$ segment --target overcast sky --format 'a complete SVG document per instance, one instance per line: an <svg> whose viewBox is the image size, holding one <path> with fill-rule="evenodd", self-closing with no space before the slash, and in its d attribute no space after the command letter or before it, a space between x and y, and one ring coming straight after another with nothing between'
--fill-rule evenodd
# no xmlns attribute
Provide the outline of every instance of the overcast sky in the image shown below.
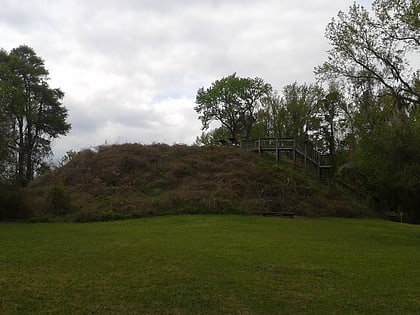
<svg viewBox="0 0 420 315"><path fill-rule="evenodd" d="M242 77L261 77L277 90L294 81L301 83L314 81L313 68L325 61L329 45L324 36L325 27L340 10L347 12L352 0L156 0L0 0L0 47L8 51L23 44L31 46L44 61L50 73L50 86L65 91L64 105L69 109L69 122L73 125L69 135L55 140L53 148L57 159L70 149L78 150L106 143L136 142L146 144L155 142L192 144L201 131L201 125L194 108L195 94L200 87L207 87L216 80L235 72ZM359 0L365 7L370 7L371 0Z"/></svg>

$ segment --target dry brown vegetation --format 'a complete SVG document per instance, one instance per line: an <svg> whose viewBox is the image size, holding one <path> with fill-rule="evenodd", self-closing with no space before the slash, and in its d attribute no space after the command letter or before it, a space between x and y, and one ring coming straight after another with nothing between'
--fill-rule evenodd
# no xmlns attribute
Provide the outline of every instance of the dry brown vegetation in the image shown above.
<svg viewBox="0 0 420 315"><path fill-rule="evenodd" d="M36 180L27 189L35 217L61 217L68 220L83 221L104 220L176 213L219 213L260 214L265 211L287 211L306 216L362 216L367 211L364 207L347 199L343 198L343 194L324 185L296 170L287 162L276 164L271 161L233 147L205 147L178 145L170 146L162 144L150 145L124 144L122 145L101 146L94 150L84 150L66 165Z"/></svg>

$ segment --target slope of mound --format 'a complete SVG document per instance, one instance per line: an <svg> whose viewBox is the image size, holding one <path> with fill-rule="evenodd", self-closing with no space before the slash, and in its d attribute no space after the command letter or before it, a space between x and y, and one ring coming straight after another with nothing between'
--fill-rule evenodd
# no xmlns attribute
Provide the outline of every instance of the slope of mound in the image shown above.
<svg viewBox="0 0 420 315"><path fill-rule="evenodd" d="M170 213L237 213L260 214L265 211L286 211L308 216L321 216L338 215L351 216L360 215L364 210L361 206L341 200L325 186L300 173L287 164L278 164L232 147L201 147L178 145L171 146L160 144L154 145L124 144L98 147L95 151L87 150L81 152L69 163L34 182L28 189L36 216L56 215L71 220L82 221L137 217Z"/></svg>

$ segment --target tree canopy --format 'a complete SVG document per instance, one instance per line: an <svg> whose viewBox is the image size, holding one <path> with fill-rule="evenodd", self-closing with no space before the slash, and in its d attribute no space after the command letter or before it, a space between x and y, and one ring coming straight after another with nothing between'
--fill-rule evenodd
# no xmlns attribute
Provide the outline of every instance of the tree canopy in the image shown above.
<svg viewBox="0 0 420 315"><path fill-rule="evenodd" d="M345 78L354 84L366 82L374 82L382 94L391 95L399 108L409 110L417 107L420 102L420 73L418 69L414 70L410 67L409 59L412 53L418 53L420 46L420 2L415 0L375 0L372 5L373 16L362 5L355 3L351 6L348 13L339 12L337 18L332 20L326 28L326 36L332 47L329 52L328 59L322 66L316 68L315 72L320 78L327 79Z"/></svg>
<svg viewBox="0 0 420 315"><path fill-rule="evenodd" d="M235 73L216 81L207 89L203 87L198 90L196 98L196 104L195 108L203 125L204 130L209 128L209 124L213 121L218 121L222 126L228 130L231 138L249 138L254 124L256 120L256 112L263 98L269 96L272 91L272 86L264 81L260 78L239 78Z"/></svg>
<svg viewBox="0 0 420 315"><path fill-rule="evenodd" d="M341 151L342 158L357 165L360 176L358 184L369 192L375 199L379 208L407 212L413 222L420 222L419 200L420 192L420 180L417 174L420 168L420 138L419 117L420 90L419 69L415 62L420 46L420 3L415 0L374 0L371 13L361 5L354 3L347 13L339 12L337 17L327 26L326 35L332 46L326 62L315 70L318 77L328 82L334 81L340 83L342 94L346 97L341 116L346 118L346 127L340 130L342 141L347 144Z"/></svg>
<svg viewBox="0 0 420 315"><path fill-rule="evenodd" d="M58 88L51 88L48 83L48 71L45 67L44 62L30 46L22 45L8 52L0 50L0 108L5 121L4 130L9 136L8 148L9 152L14 158L14 165L9 165L8 169L17 176L23 184L33 179L38 167L42 164L44 158L51 153L51 140L67 133L71 127L66 121L67 115L67 110L62 104L64 93Z"/></svg>

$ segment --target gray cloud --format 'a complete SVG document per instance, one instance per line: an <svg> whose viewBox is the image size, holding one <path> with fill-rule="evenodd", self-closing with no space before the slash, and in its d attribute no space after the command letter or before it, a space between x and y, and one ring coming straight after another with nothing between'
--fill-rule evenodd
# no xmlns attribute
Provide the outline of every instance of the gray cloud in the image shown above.
<svg viewBox="0 0 420 315"><path fill-rule="evenodd" d="M306 82L313 81L312 69L324 60L328 46L323 34L326 25L339 10L347 10L352 0L302 0L290 1L264 0L205 0L201 1L109 0L84 1L80 0L24 0L20 1L0 0L0 39L1 47L9 50L22 44L29 44L44 59L50 72L52 87L60 87L66 94L64 103L69 110L69 119L73 126L72 132L62 139L55 141L54 151L59 156L68 149L78 149L108 142L128 141L148 143L155 142L177 142L192 143L197 135L201 134L200 124L193 109L197 89L234 72L241 76L261 77L279 90L285 85L294 81Z"/></svg>

